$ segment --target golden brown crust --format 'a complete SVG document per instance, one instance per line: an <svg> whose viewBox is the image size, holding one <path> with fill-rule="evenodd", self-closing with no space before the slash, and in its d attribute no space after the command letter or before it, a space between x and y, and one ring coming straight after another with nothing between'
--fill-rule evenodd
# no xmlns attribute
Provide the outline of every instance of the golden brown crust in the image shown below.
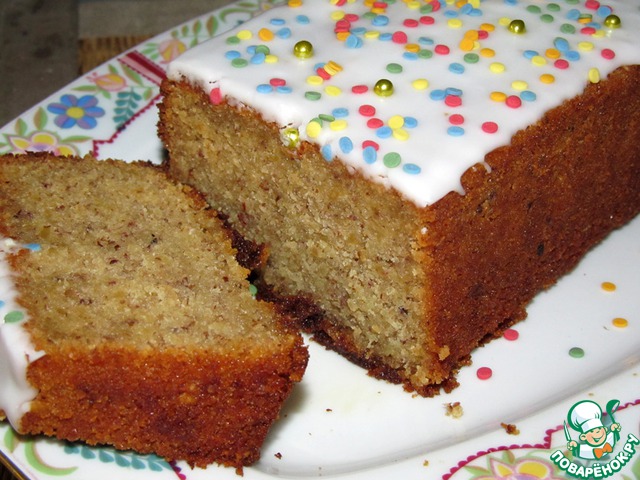
<svg viewBox="0 0 640 480"><path fill-rule="evenodd" d="M477 345L501 333L506 327L526 317L526 305L541 290L553 285L559 277L570 271L590 248L599 242L611 231L632 219L640 210L640 143L636 141L640 127L640 98L635 92L640 76L640 65L617 70L604 82L588 85L584 93L547 113L539 123L517 134L510 145L496 150L486 157L490 172L480 165L467 171L462 179L466 194L451 193L428 209L429 236L423 238L435 260L431 263L434 312L440 312L430 320L430 326L439 344L448 346L451 354L444 362L453 367Z"/></svg>
<svg viewBox="0 0 640 480"><path fill-rule="evenodd" d="M306 363L306 356L300 340L290 350L279 355L221 356L204 351L167 350L163 351L139 351L106 345L90 351L67 348L51 351L30 366L28 380L40 390L29 412L23 417L21 427L23 433L41 433L73 441L80 440L90 444L110 444L121 449L131 449L143 453L154 452L168 460L185 460L193 466L204 467L213 462L235 467L251 464L259 458L260 447L283 402L289 394L293 384L301 379Z"/></svg>

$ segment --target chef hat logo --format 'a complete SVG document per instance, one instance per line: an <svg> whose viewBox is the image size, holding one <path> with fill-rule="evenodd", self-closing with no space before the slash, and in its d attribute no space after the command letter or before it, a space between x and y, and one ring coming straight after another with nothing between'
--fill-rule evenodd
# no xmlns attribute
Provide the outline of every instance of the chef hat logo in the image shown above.
<svg viewBox="0 0 640 480"><path fill-rule="evenodd" d="M586 433L595 428L601 428L604 426L602 422L602 409L596 402L589 400L585 400L575 404L568 413L568 423L574 430Z"/></svg>

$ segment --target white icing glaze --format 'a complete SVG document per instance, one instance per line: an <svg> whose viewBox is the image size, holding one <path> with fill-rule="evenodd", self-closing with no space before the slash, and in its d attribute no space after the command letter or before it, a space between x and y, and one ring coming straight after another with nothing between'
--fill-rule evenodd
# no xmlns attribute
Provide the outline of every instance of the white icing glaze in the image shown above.
<svg viewBox="0 0 640 480"><path fill-rule="evenodd" d="M443 0L434 0L443 7L432 13L425 12L435 1L395 1L372 14L371 2L306 0L300 7L276 7L230 32L187 51L170 65L168 75L175 80L185 78L209 93L214 89L230 103L249 106L280 126L298 129L299 139L319 143L328 161L337 158L374 180L394 188L420 206L431 204L453 190L462 193L461 174L498 146L508 144L513 134L540 119L544 112L581 93L593 72L603 78L620 65L640 64L640 50L636 45L640 22L640 7L637 0L555 0L470 0L466 6ZM418 121L414 128L403 127L395 132L409 137L405 140L394 138L380 139L359 110L363 104L375 107L375 116L386 124L396 115ZM332 60L343 69L315 87L306 81L318 68ZM330 114L346 123L345 129L331 129L342 125L325 121L317 136L306 129L310 122L321 114ZM358 15L349 25L351 38L339 41L334 32L340 15ZM561 61L568 61L568 69L557 68L554 58L545 56L558 37L569 43L560 49ZM451 88L456 89L463 104L453 107L430 97ZM302 39L312 43L314 55L306 60L294 55L294 45ZM470 51L459 46L467 31L486 31L488 37L477 39ZM394 84L394 94L384 98L373 92L378 79L388 79ZM522 105L517 109L490 98L493 91L520 98ZM363 142L371 139L379 145L375 160L364 161ZM447 134L455 114L463 116L461 137ZM622 20L621 28L607 28L603 20L612 12ZM526 34L515 34L508 27L510 19L525 22ZM284 93L275 86L270 93L259 93L275 79L285 80ZM407 43L379 39L392 36L396 31L407 34ZM499 126L496 134L484 133L482 124L493 121ZM418 45L418 59L408 59L406 55L408 44ZM399 153L400 163L395 166L384 161L386 154ZM414 80L427 79L428 87L420 91L413 87ZM536 52L545 65L536 65L525 53ZM402 73L390 73L386 68L391 62L403 67ZM270 57L263 58L255 46L268 46ZM306 91L320 93L321 99L313 101L305 98ZM591 14L592 22L586 25L573 17ZM438 45L449 46L450 54L433 53ZM497 62L505 67L504 73L494 73L490 66ZM355 85L365 85L369 91L359 94L351 92ZM540 80L543 74L551 74L556 79L551 85ZM466 53L476 54L478 62L470 63L464 59ZM258 37L261 29L276 35L273 39ZM601 54L606 48L615 52L615 58L607 59ZM232 56L238 57L234 62L247 63L242 69L232 66ZM341 89L335 97L327 92L327 86ZM452 73L451 64L463 67L464 73ZM563 25L573 26L575 33L563 32ZM485 49L493 50L495 57L484 57ZM527 100L525 91L534 93L536 100ZM405 26L406 19L417 21L417 26ZM434 20L433 24L420 23L426 16ZM452 18L461 23L457 28L448 21ZM387 25L373 25L379 20L388 20ZM513 84L518 80L526 83L525 88ZM351 48L352 43L362 42L360 48ZM432 58L420 58L430 50ZM582 30L593 26L593 33ZM487 32L486 24L495 27Z"/></svg>
<svg viewBox="0 0 640 480"><path fill-rule="evenodd" d="M0 406L13 426L19 428L21 417L30 409L30 403L36 396L37 390L29 384L26 375L28 365L45 354L41 351L36 351L27 333L23 327L28 318L22 308L18 306L15 299L17 295L11 273L5 256L18 247L12 240L0 238L0 302L0 365ZM6 322L6 315L14 313L20 312L25 316L19 321Z"/></svg>

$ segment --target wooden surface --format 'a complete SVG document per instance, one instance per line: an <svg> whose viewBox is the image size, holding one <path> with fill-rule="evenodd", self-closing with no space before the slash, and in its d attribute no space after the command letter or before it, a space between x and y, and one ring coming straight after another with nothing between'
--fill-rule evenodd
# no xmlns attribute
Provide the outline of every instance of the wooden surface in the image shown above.
<svg viewBox="0 0 640 480"><path fill-rule="evenodd" d="M150 36L146 35L128 35L130 36L106 37L98 37L79 39L79 72L84 73L89 71L114 57L120 53L125 51L145 41Z"/></svg>

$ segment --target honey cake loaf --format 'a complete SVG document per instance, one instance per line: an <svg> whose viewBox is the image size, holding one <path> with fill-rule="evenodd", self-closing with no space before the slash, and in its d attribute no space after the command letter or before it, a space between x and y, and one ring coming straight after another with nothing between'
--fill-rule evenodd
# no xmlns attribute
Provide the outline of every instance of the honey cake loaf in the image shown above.
<svg viewBox="0 0 640 480"><path fill-rule="evenodd" d="M1 278L15 293L15 304L26 315L20 322L0 324L0 409L19 433L38 434L149 453L203 467L214 462L240 469L258 459L260 448L285 399L306 368L308 354L301 337L270 304L253 298L245 269L236 262L229 235L214 212L194 189L169 180L164 170L151 164L32 154L0 157L0 235L10 274Z"/></svg>
<svg viewBox="0 0 640 480"><path fill-rule="evenodd" d="M590 248L636 215L640 207L640 52L636 45L640 12L633 0L551 2L429 1L422 2L306 1L275 8L221 36L197 46L172 62L162 88L159 133L168 151L170 172L179 180L197 187L242 235L267 246L270 253L261 278L290 311L305 313L302 325L315 339L368 369L372 375L399 383L426 396L456 387L455 371L469 361L472 350L524 317L531 298L571 270Z"/></svg>

